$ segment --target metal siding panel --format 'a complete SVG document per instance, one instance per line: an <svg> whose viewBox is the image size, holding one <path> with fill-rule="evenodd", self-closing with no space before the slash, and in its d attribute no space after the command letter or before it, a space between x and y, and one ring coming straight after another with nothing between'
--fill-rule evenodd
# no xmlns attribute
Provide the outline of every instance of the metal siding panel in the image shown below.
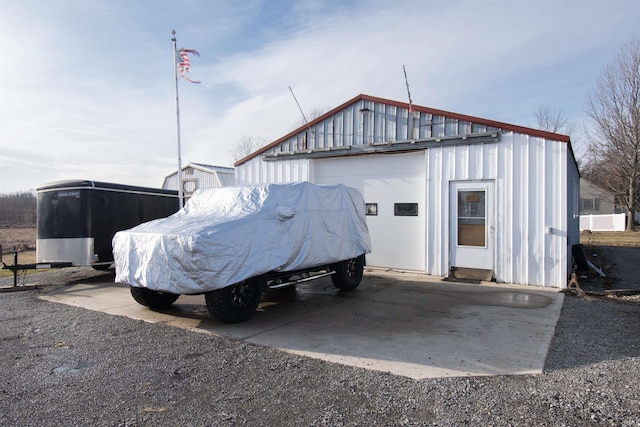
<svg viewBox="0 0 640 427"><path fill-rule="evenodd" d="M468 177L469 179L478 180L484 179L485 177L483 173L483 158L485 154L484 145L482 144L476 144L468 146L468 160L469 158Z"/></svg>
<svg viewBox="0 0 640 427"><path fill-rule="evenodd" d="M363 100L351 106L352 112L353 125L353 129L352 142L348 145L355 145L362 144L363 131L362 114L361 110L363 106Z"/></svg>
<svg viewBox="0 0 640 427"><path fill-rule="evenodd" d="M344 138L341 145L352 145L353 138L352 140L354 130L353 129L353 117L352 119L353 112L353 108L349 107L343 111L343 120Z"/></svg>
<svg viewBox="0 0 640 427"><path fill-rule="evenodd" d="M527 160L527 170L526 174L528 179L527 192L529 202L527 216L527 246L528 250L527 283L542 283L545 269L544 266L545 261L544 252L545 241L544 232L544 213L546 188L545 181L546 174L542 173L544 164L544 140L539 138L527 137L528 141Z"/></svg>
<svg viewBox="0 0 640 427"><path fill-rule="evenodd" d="M454 150L453 155L454 169L452 175L448 178L451 180L462 180L467 179L468 167L468 157L467 153L468 149L468 146L454 146L453 149Z"/></svg>
<svg viewBox="0 0 640 427"><path fill-rule="evenodd" d="M444 136L444 117L435 115L433 116L432 117L432 131L433 137L440 137Z"/></svg>
<svg viewBox="0 0 640 427"><path fill-rule="evenodd" d="M513 164L514 172L512 178L514 181L514 193L513 197L514 205L514 213L511 224L513 227L513 233L514 237L512 251L513 258L515 262L514 267L514 277L515 283L526 284L527 270L527 250L526 233L527 221L528 199L526 189L526 179L529 177L526 169L526 149L523 144L521 135L514 135L512 144L514 149L513 152Z"/></svg>
<svg viewBox="0 0 640 427"><path fill-rule="evenodd" d="M384 105L379 103L374 103L374 111L373 115L374 123L374 127L373 142L375 143L384 142L385 118L384 109Z"/></svg>
<svg viewBox="0 0 640 427"><path fill-rule="evenodd" d="M336 114L334 118L334 123L335 127L334 131L337 138L333 141L333 147L342 146L344 139L344 121L343 117L344 113L341 111Z"/></svg>
<svg viewBox="0 0 640 427"><path fill-rule="evenodd" d="M544 231L547 237L547 258L550 262L545 270L545 286L565 287L567 281L568 272L567 268L568 262L560 262L569 256L567 252L568 227L567 210L567 199L568 195L567 186L568 175L567 170L567 144L550 140L547 145L546 158L550 180L548 185L549 191L549 196L547 200L553 204L548 210L550 217Z"/></svg>
<svg viewBox="0 0 640 427"><path fill-rule="evenodd" d="M407 130L408 111L403 108L398 108L396 112L396 127L395 140L403 140L408 139Z"/></svg>
<svg viewBox="0 0 640 427"><path fill-rule="evenodd" d="M449 232L448 217L444 212L448 212L448 204L449 198L448 191L443 188L448 185L448 181L445 177L445 153L441 146L427 150L425 162L426 166L426 193L427 205L425 234L427 243L425 251L426 261L426 273L432 275L443 276L447 275L449 250L448 236Z"/></svg>
<svg viewBox="0 0 640 427"><path fill-rule="evenodd" d="M385 109L385 121L386 125L385 136L385 141L393 141L395 137L396 133L396 113L397 109L395 106L391 106L387 105Z"/></svg>
<svg viewBox="0 0 640 427"><path fill-rule="evenodd" d="M513 134L503 134L498 145L498 173L496 197L497 201L496 210L496 263L495 274L497 282L503 282L512 283L514 277L513 273L514 269L513 265L513 227L505 226L512 223L514 204L506 202L513 193L514 189L514 181L509 178L513 176Z"/></svg>
<svg viewBox="0 0 640 427"><path fill-rule="evenodd" d="M331 119L327 119L322 122L323 134L323 138L320 140L318 148L325 148L329 146L329 141L331 134Z"/></svg>

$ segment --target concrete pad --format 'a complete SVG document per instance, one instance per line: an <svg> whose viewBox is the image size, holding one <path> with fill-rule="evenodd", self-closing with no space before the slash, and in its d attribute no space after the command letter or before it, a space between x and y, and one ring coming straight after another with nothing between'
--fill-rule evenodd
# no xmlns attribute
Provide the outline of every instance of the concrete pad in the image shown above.
<svg viewBox="0 0 640 427"><path fill-rule="evenodd" d="M417 379L440 377L527 374L541 373L563 302L563 294L556 289L488 283L476 285L447 282L429 276L367 269L361 286L353 292L338 292L327 278L300 285L294 289L284 289L265 293L256 315L244 323L229 326L209 317L203 296L181 296L169 310L154 311L139 305L132 299L127 286L111 283L78 284L53 291L41 298L52 301L156 323L160 322L174 326L276 348L293 353L343 364L382 371Z"/></svg>

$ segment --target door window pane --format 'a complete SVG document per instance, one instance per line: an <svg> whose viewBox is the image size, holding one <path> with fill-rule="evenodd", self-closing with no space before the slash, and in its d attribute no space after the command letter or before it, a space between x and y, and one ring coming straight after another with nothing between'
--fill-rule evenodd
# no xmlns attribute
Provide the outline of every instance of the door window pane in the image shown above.
<svg viewBox="0 0 640 427"><path fill-rule="evenodd" d="M458 245L465 246L486 246L486 196L485 191L481 190L468 191L466 190L459 190L458 195Z"/></svg>

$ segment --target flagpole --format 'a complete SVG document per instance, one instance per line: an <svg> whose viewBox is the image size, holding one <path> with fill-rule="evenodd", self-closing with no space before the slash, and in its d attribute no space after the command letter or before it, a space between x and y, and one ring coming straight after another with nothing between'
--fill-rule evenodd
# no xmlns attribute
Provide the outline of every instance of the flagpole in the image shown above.
<svg viewBox="0 0 640 427"><path fill-rule="evenodd" d="M178 81L177 62L176 31L172 29L173 57L173 64L175 80L176 108L177 130L178 159L178 183L179 205L180 209L184 208L183 207L183 193L182 170L181 147L180 124L179 99L178 92Z"/></svg>

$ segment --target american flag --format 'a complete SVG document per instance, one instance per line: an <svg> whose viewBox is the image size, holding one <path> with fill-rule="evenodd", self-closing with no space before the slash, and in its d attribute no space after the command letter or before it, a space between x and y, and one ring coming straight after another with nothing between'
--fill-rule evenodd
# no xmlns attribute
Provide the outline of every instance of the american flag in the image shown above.
<svg viewBox="0 0 640 427"><path fill-rule="evenodd" d="M195 81L190 79L186 74L191 69L189 57L189 54L193 54L197 56L200 56L198 51L191 49L181 48L178 53L176 58L177 64L178 77L181 77L192 83L200 84L200 81Z"/></svg>

